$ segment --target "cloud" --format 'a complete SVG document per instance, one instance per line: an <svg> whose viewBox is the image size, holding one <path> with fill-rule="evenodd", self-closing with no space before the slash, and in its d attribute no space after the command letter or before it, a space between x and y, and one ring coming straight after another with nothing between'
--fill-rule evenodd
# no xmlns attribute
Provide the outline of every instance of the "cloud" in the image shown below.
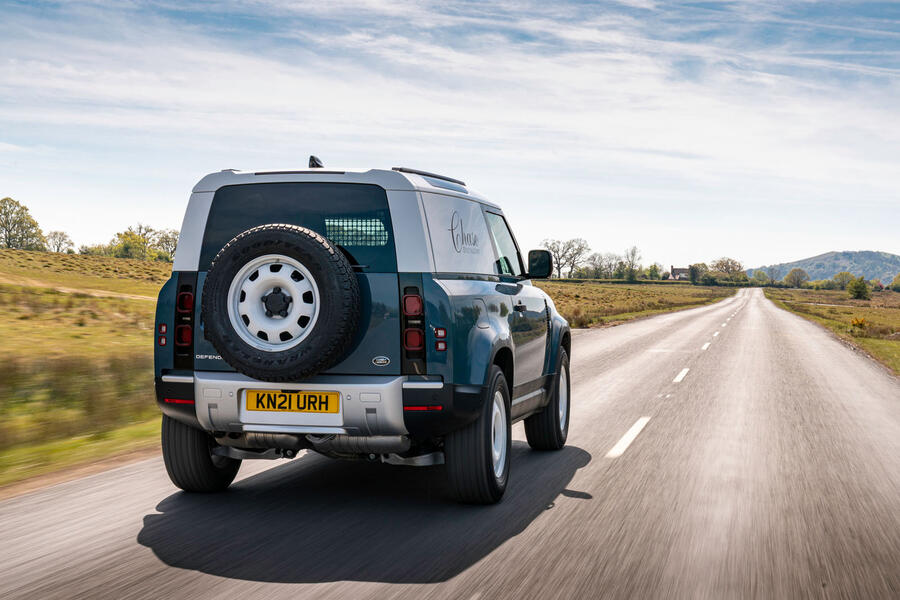
<svg viewBox="0 0 900 600"><path fill-rule="evenodd" d="M219 167L276 167L298 162L309 152L359 161L367 166L415 160L429 168L458 170L487 190L503 195L514 189L521 201L510 209L523 224L519 234L533 243L549 235L588 237L596 247L624 247L626 232L587 233L576 229L612 211L610 205L629 198L628 222L689 218L708 232L710 207L736 203L736 219L776 204L808 212L809 204L839 206L848 196L884 212L896 202L900 179L893 163L899 147L897 46L888 34L896 23L846 17L846 32L829 22L812 20L805 7L763 3L730 3L717 10L636 2L589 5L558 3L450 3L346 2L303 5L277 0L261 0L252 4L133 3L112 8L103 3L66 3L38 11L20 4L0 26L0 144L51 148L40 163L17 161L14 182L28 193L49 199L60 191L28 180L49 163L84 183L95 203L109 194L139 198L96 224L83 224L83 237L107 238L134 210L149 211L138 218L176 226L183 195L162 204L150 200ZM577 222L530 217L545 197L556 194L572 199L567 212L588 215ZM679 235L661 240L655 231L655 253L682 242ZM99 184L90 178L99 166L116 181ZM750 262L777 262L779 256L760 255ZM47 214L57 214L55 200L47 199ZM822 231L837 231L827 219Z"/></svg>

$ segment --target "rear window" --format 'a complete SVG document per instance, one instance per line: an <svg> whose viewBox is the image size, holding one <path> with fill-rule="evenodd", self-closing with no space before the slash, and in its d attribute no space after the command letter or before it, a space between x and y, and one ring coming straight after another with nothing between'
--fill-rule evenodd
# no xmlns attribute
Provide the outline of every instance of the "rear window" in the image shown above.
<svg viewBox="0 0 900 600"><path fill-rule="evenodd" d="M325 183L265 183L221 187L215 194L207 221L200 257L200 270L207 270L218 251L235 236L255 226L276 223L299 225L316 231L344 250L353 263L366 272L396 272L396 255L387 197L383 188L374 185Z"/></svg>

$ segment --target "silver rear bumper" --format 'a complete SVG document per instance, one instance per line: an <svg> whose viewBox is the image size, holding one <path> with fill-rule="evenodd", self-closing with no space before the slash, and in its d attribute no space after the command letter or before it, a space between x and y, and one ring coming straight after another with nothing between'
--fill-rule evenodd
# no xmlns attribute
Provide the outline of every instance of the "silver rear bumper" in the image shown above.
<svg viewBox="0 0 900 600"><path fill-rule="evenodd" d="M196 415L203 428L209 431L290 433L297 434L342 434L366 436L407 434L403 417L403 388L415 386L419 382L407 382L406 376L317 376L300 383L275 383L256 380L237 373L196 371L194 377ZM335 414L246 411L245 396L247 389L278 390L337 391L341 398L340 412Z"/></svg>

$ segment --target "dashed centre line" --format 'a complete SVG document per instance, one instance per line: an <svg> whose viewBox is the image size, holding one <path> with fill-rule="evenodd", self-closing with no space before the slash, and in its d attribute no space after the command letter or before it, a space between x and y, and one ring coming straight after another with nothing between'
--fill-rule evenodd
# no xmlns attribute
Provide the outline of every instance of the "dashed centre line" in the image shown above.
<svg viewBox="0 0 900 600"><path fill-rule="evenodd" d="M711 343L710 342L707 342L702 346L701 350L707 350L709 347Z"/></svg>
<svg viewBox="0 0 900 600"><path fill-rule="evenodd" d="M634 424L610 450L606 455L607 458L616 458L621 456L645 426L650 419L650 417L640 417Z"/></svg>
<svg viewBox="0 0 900 600"><path fill-rule="evenodd" d="M688 373L690 369L689 368L685 368L681 370L678 375L674 378L673 383L680 383L685 377Z"/></svg>
<svg viewBox="0 0 900 600"><path fill-rule="evenodd" d="M716 331L713 335L713 337L715 337L719 335L719 331Z"/></svg>

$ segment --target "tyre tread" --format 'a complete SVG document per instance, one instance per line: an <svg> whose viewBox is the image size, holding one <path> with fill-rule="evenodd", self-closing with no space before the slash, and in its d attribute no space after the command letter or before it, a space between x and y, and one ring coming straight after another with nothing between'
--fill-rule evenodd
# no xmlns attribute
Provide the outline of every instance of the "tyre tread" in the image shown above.
<svg viewBox="0 0 900 600"><path fill-rule="evenodd" d="M214 492L226 489L234 479L241 464L241 460L229 459L224 467L216 467L209 454L209 434L184 424L163 414L161 437L164 462L168 474L173 483L182 490L193 492Z"/></svg>
<svg viewBox="0 0 900 600"><path fill-rule="evenodd" d="M524 420L524 425L527 441L530 447L535 450L558 450L564 447L566 440L560 431L560 426L558 417L557 400L559 380L558 375L553 384L551 400L542 411L529 417ZM558 373L564 368L568 369L568 356L564 348L560 348L559 368ZM568 418L571 419L571 394L569 394L569 405Z"/></svg>

